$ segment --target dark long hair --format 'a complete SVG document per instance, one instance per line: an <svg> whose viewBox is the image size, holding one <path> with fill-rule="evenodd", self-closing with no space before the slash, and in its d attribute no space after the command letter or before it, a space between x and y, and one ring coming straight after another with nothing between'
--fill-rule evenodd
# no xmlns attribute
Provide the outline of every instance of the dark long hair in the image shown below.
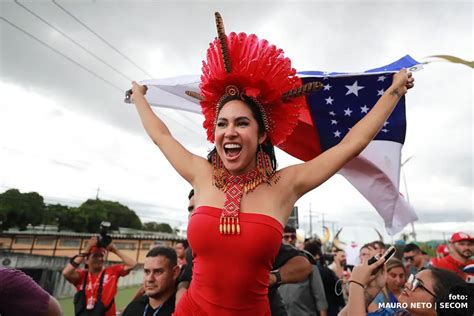
<svg viewBox="0 0 474 316"><path fill-rule="evenodd" d="M240 100L244 102L248 106L251 111L253 116L257 122L258 126L258 132L260 137L265 131L265 127L262 116L259 109L257 105L252 98L244 95L238 96L226 98L224 103L223 101L221 106L219 107L219 113L224 104L232 100ZM267 133L267 138L259 147L257 151L261 148L270 158L273 170L277 170L277 164L276 157L273 144L271 142ZM212 159L217 153L216 146L209 152L207 156L207 160L212 164Z"/></svg>
<svg viewBox="0 0 474 316"><path fill-rule="evenodd" d="M433 285L434 294L436 294L435 304L438 306L437 311L437 316L472 316L474 312L474 304L472 299L473 295L473 284L468 284L456 274L450 271L437 268L432 267L428 268L431 272L434 280ZM467 303L468 307L467 308L459 307L453 308L442 306L445 308L439 308L441 303ZM450 298L450 295L461 295L468 299L463 300Z"/></svg>

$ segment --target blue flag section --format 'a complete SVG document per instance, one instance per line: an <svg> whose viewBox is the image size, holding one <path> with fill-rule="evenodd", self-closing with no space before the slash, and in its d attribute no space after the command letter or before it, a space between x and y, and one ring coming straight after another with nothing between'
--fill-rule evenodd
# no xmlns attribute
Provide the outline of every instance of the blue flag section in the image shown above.
<svg viewBox="0 0 474 316"><path fill-rule="evenodd" d="M310 150L314 151L314 156L306 152L306 157L313 157L339 143L352 127L370 111L378 100L391 85L393 74L403 68L413 71L420 69L420 63L408 55L392 63L360 73L349 73L314 71L303 71L298 73L304 83L319 81L324 84L324 88L317 93L312 94L307 97L308 108L316 134ZM392 141L403 144L405 140L406 126L405 97L403 97L374 140ZM303 156L301 150L295 150L296 154ZM294 136L299 136L297 130Z"/></svg>
<svg viewBox="0 0 474 316"><path fill-rule="evenodd" d="M316 94L311 95L307 98L308 102L315 126L318 130L322 152L335 145L345 136L354 125L368 113L391 84L393 74L388 73L386 74L374 74L370 75L325 77L321 80L324 85L323 90ZM399 102L389 119L385 122L384 126L375 138L375 140L384 140L397 142L403 144L405 139L406 128L405 111L405 98L403 97ZM322 79L311 77L301 78L305 83Z"/></svg>

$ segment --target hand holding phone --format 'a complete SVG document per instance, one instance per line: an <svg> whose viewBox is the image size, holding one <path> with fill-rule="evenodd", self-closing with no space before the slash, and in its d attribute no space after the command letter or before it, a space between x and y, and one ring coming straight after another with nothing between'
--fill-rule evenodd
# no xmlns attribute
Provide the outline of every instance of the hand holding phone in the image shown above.
<svg viewBox="0 0 474 316"><path fill-rule="evenodd" d="M389 247L383 255L383 256L385 259L385 263L390 259L392 258L396 251L396 249L394 246L390 246L392 247ZM368 260L368 265L370 265L378 261L379 258L378 258L375 256Z"/></svg>

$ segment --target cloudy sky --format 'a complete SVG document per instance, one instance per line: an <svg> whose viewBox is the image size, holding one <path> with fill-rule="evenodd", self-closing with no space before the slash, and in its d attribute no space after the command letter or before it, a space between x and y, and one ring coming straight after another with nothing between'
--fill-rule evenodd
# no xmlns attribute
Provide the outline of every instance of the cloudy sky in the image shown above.
<svg viewBox="0 0 474 316"><path fill-rule="evenodd" d="M48 203L59 203L76 206L89 198L116 200L132 208L145 221L169 222L173 227L187 224L186 208L189 185L178 176L143 131L134 107L123 103L123 92L130 87L130 81L198 74L209 42L215 37L213 11L221 11L228 31L254 33L284 49L297 70L362 71L387 64L407 54L421 61L434 54L447 54L473 60L473 4L469 1L264 1L65 1L2 1L0 5L0 70L0 192L16 187L23 192L36 191L43 195ZM410 201L421 218L415 225L419 239L444 238L456 230L473 231L473 71L467 67L443 62L433 62L415 74L416 86L407 96L407 136L402 159L413 157L404 167ZM313 214L313 230L319 234L322 216L330 227L344 228L341 238L345 240L369 241L377 237L373 228L383 231L383 223L371 205L343 178L337 175L298 202L302 226L308 230L310 207ZM196 154L205 155L212 146L206 141L200 115L163 109L156 109L179 141ZM278 150L277 157L281 168L298 161ZM401 191L406 195L406 189L402 184Z"/></svg>

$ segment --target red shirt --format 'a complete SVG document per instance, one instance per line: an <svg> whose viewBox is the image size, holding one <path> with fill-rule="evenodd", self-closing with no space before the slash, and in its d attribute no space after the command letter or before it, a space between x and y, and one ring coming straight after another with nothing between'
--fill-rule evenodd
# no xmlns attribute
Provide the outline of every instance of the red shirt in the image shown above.
<svg viewBox="0 0 474 316"><path fill-rule="evenodd" d="M464 280L467 281L468 274L463 271L463 268L468 265L474 263L474 260L470 259L464 264L460 262L455 259L450 255L447 256L436 260L432 260L431 264L435 267L438 268L445 269L454 272L458 275Z"/></svg>
<svg viewBox="0 0 474 316"><path fill-rule="evenodd" d="M119 277L127 275L130 272L124 270L125 266L122 264L117 265L112 265L105 268L102 289L102 300L103 304L107 307L115 296L117 292L117 285ZM86 302L88 301L92 293L96 300L97 296L99 285L100 278L101 273L97 273L95 276L89 273L87 282L86 287L86 297ZM82 290L82 288L86 271L81 269L76 270L80 274L80 278L76 281L75 286L77 291ZM116 307L115 302L111 307L106 313L105 316L116 316Z"/></svg>

